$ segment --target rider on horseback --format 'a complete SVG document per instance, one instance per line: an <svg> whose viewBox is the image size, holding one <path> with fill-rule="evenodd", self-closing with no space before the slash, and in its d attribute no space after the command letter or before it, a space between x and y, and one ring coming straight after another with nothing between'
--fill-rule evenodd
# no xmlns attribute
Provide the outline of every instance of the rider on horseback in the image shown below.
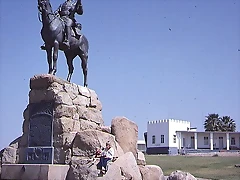
<svg viewBox="0 0 240 180"><path fill-rule="evenodd" d="M57 10L56 9L55 13L58 13L64 22L65 26L65 39L63 42L63 43L67 48L68 50L70 47L69 40L71 36L71 27L73 27L74 32L77 37L76 27L80 29L80 30L82 29L82 25L75 20L75 12L77 12L77 14L81 15L83 14L83 10L81 2L81 0L78 0L77 3L73 3L71 0L67 0L62 4L61 4ZM46 49L45 46L41 46L41 49L45 50Z"/></svg>

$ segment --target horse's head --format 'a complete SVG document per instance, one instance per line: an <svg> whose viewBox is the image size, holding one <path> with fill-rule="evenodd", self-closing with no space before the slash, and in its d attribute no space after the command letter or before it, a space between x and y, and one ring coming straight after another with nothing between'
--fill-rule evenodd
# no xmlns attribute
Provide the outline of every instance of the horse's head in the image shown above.
<svg viewBox="0 0 240 180"><path fill-rule="evenodd" d="M51 11L51 5L49 1L50 0L38 0L38 8L41 13L43 13L45 11Z"/></svg>
<svg viewBox="0 0 240 180"><path fill-rule="evenodd" d="M50 5L50 0L38 0L38 9L40 13L41 15L42 13L42 20L45 21L51 21L53 17L51 17L55 15L54 14L52 10L51 3Z"/></svg>

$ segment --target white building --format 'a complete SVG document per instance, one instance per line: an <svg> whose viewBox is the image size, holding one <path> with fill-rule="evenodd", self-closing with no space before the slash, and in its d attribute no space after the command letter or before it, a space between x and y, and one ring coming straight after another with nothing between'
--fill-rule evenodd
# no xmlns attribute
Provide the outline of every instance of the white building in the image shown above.
<svg viewBox="0 0 240 180"><path fill-rule="evenodd" d="M228 150L235 150L240 149L240 132L200 132L195 129L197 128L191 128L189 121L178 120L170 119L165 119L167 120L148 121L147 128L147 133L145 138L147 146L147 151L146 149L147 154L177 154L180 149L185 148L183 149L202 150L209 150L209 151L225 149Z"/></svg>
<svg viewBox="0 0 240 180"><path fill-rule="evenodd" d="M137 143L137 149L145 153L146 151L146 145L145 140L138 140Z"/></svg>

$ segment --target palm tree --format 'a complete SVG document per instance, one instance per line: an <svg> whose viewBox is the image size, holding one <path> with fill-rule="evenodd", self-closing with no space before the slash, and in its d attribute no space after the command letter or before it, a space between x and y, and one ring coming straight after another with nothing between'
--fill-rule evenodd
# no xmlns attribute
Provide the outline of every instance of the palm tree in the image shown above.
<svg viewBox="0 0 240 180"><path fill-rule="evenodd" d="M221 129L221 127L220 118L218 114L212 113L214 114L208 114L208 117L207 115L204 123L205 132L206 131L220 131Z"/></svg>
<svg viewBox="0 0 240 180"><path fill-rule="evenodd" d="M221 131L230 131L235 132L236 128L236 125L234 120L229 117L231 116L224 116L220 118L221 122Z"/></svg>

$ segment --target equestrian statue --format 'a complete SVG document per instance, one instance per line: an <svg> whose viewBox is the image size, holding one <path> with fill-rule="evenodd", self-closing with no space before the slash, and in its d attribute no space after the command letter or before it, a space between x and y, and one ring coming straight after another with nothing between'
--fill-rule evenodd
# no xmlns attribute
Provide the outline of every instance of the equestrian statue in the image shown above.
<svg viewBox="0 0 240 180"><path fill-rule="evenodd" d="M82 62L81 64L83 72L84 78L84 86L87 87L87 73L88 69L87 68L88 54L89 46L87 38L81 33L82 25L75 20L75 12L79 15L83 15L83 9L82 5L81 0L77 0L75 3L70 0L66 0L63 4L62 3L54 13L49 0L38 0L38 9L41 16L41 21L43 25L41 31L41 35L44 42L44 45L41 46L41 49L47 51L47 59L49 67L48 73L55 75L57 71L58 50L64 51L65 56L67 60L68 71L67 81L71 82L71 78L74 69L73 64L73 59L77 56L79 56Z"/></svg>

